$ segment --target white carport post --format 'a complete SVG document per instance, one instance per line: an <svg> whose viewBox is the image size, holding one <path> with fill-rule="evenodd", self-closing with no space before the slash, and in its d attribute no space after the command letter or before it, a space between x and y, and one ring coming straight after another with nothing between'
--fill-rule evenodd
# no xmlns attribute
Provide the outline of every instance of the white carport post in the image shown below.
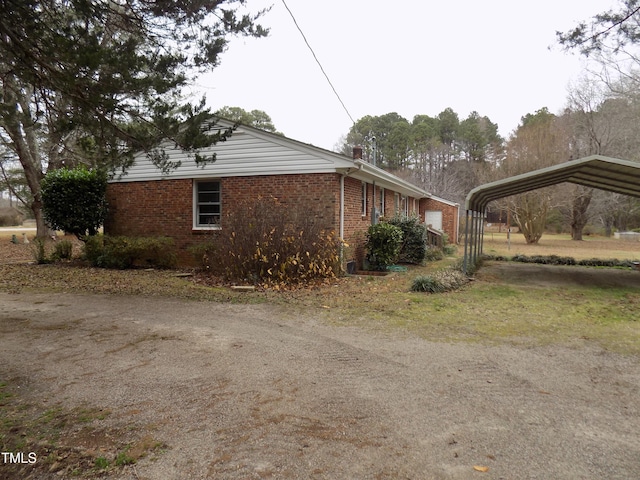
<svg viewBox="0 0 640 480"><path fill-rule="evenodd" d="M484 239L484 222L486 211L484 208L481 212L478 212L479 218L478 241L478 248L477 252L476 261L477 263L477 258L482 255L483 251Z"/></svg>
<svg viewBox="0 0 640 480"><path fill-rule="evenodd" d="M479 247L480 249L480 242L481 220L481 214L478 212L474 212L475 216L474 227L474 241L473 262L472 267L475 271L475 266L477 262Z"/></svg>
<svg viewBox="0 0 640 480"><path fill-rule="evenodd" d="M472 270L477 262L478 256L482 253L483 247L483 243L484 213L475 211L470 209L466 209L465 236L465 247L463 261L463 270L465 274L469 273L470 265Z"/></svg>
<svg viewBox="0 0 640 480"><path fill-rule="evenodd" d="M464 246L463 267L463 271L466 275L468 265L470 250L469 236L470 232L470 224L471 222L470 217L472 217L472 211L467 208L465 219L465 241Z"/></svg>

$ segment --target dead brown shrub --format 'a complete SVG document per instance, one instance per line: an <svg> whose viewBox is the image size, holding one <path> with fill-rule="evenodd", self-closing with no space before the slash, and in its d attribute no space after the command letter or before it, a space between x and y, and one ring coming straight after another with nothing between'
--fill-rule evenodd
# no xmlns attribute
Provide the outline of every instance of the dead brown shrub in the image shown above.
<svg viewBox="0 0 640 480"><path fill-rule="evenodd" d="M325 219L317 212L310 211L306 206L284 204L274 197L260 197L256 200L244 202L221 219L222 229L216 233L213 243L215 250L209 257L209 269L212 274L224 277L227 281L244 282L267 285L305 283L336 276L339 271L339 253L340 241L335 232L328 228Z"/></svg>

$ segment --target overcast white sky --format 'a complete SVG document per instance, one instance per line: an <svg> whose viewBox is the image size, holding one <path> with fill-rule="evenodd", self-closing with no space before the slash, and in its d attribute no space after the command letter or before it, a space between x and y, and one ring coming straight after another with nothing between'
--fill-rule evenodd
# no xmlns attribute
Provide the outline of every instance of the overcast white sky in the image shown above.
<svg viewBox="0 0 640 480"><path fill-rule="evenodd" d="M555 44L555 31L567 31L581 21L618 4L615 0L539 0L535 1L495 0L420 1L416 0L326 0L319 2L304 0L285 0L354 120L366 116L397 112L410 121L416 113L435 116L449 106L463 118L475 110L498 124L501 134L506 137L518 124L522 116L546 106L555 114L565 105L568 84L578 79L584 63L580 56L564 53ZM312 56L281 0L248 0L247 7L253 11L273 5L260 23L272 29L268 39L233 39L220 66L197 81L213 110L226 105L262 110L270 115L279 131L291 138L331 150L352 124Z"/></svg>

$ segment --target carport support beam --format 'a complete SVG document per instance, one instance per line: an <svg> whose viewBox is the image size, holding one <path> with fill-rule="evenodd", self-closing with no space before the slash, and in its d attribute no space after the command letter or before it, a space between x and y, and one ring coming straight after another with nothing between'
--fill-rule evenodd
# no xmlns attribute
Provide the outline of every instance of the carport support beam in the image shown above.
<svg viewBox="0 0 640 480"><path fill-rule="evenodd" d="M479 222L479 245L478 256L481 256L483 252L484 238L484 228L485 210L481 211L483 212L479 212L480 217Z"/></svg>
<svg viewBox="0 0 640 480"><path fill-rule="evenodd" d="M465 241L464 245L463 268L463 273L467 274L469 258L470 250L469 238L470 222L470 215L471 211L467 209L466 211L465 224Z"/></svg>
<svg viewBox="0 0 640 480"><path fill-rule="evenodd" d="M478 237L478 219L479 217L478 212L474 211L473 214L473 237L472 260L472 269L475 269L477 259Z"/></svg>

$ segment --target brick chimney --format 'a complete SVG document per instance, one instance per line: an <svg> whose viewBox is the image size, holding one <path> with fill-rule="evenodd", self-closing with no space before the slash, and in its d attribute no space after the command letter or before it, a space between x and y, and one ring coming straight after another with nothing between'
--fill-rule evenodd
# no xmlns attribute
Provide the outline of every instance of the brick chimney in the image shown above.
<svg viewBox="0 0 640 480"><path fill-rule="evenodd" d="M363 150L361 146L356 146L354 147L353 148L353 158L354 160L359 159L361 160L363 155Z"/></svg>

